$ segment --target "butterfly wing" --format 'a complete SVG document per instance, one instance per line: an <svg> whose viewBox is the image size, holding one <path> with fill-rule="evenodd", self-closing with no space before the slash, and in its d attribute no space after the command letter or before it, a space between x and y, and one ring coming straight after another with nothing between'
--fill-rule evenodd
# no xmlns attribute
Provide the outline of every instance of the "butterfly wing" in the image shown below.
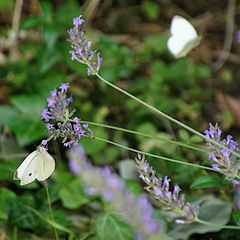
<svg viewBox="0 0 240 240"><path fill-rule="evenodd" d="M176 35L178 36L185 35L185 38L193 39L198 37L198 35L196 31L189 21L188 21L184 18L180 16L177 15L173 17L171 24L170 31L171 35Z"/></svg>
<svg viewBox="0 0 240 240"><path fill-rule="evenodd" d="M23 161L18 168L14 174L13 179L16 180L20 180L20 185L25 185L32 182L36 179L35 170L36 161L36 157L38 153L38 151L34 151L26 158Z"/></svg>
<svg viewBox="0 0 240 240"><path fill-rule="evenodd" d="M171 23L170 31L172 36L169 39L167 45L170 52L177 58L183 57L187 55L190 51L200 43L200 36L199 38L196 31L194 28L187 20L180 16L174 16Z"/></svg>
<svg viewBox="0 0 240 240"><path fill-rule="evenodd" d="M175 58L179 58L184 57L194 48L199 45L201 38L199 37L196 38L191 40L186 41L186 39L181 37L179 37L171 36L167 43L169 51L173 54Z"/></svg>
<svg viewBox="0 0 240 240"><path fill-rule="evenodd" d="M55 168L55 162L53 158L52 158L50 154L48 154L48 153L44 147L39 147L38 149L39 153L36 157L36 176L37 180L42 181L46 180L53 172Z"/></svg>

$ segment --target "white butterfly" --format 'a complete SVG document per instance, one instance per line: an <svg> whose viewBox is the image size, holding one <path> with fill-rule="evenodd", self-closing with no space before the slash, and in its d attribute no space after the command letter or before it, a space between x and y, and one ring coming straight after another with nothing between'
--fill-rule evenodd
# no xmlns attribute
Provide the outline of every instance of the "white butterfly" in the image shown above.
<svg viewBox="0 0 240 240"><path fill-rule="evenodd" d="M175 58L180 58L185 56L195 47L199 45L201 39L192 25L187 20L180 16L174 16L171 23L170 31L171 35L171 36L168 41L167 44L169 51L173 54Z"/></svg>
<svg viewBox="0 0 240 240"><path fill-rule="evenodd" d="M54 160L44 147L40 146L36 150L27 156L20 165L14 174L13 179L16 180L20 180L20 185L24 185L28 184L32 182L36 179L39 181L43 181L47 179L53 172L55 168L55 162Z"/></svg>

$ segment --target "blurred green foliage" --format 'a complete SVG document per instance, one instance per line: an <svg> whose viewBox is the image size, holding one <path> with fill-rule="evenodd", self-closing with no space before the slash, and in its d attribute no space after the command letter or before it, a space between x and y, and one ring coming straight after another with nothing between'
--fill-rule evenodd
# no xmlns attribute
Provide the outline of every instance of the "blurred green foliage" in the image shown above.
<svg viewBox="0 0 240 240"><path fill-rule="evenodd" d="M201 144L201 139L175 127L165 120L155 116L137 103L104 85L94 77L87 78L86 67L72 61L68 53L70 46L66 41L68 28L70 28L73 17L84 14L77 1L71 0L58 5L53 5L52 1L40 1L39 14L24 13L20 28L27 36L24 40L19 42L19 59L15 63L6 58L6 63L0 66L0 87L6 87L8 92L0 107L0 126L2 130L0 146L1 153L0 171L0 216L1 226L8 235L6 239L36 239L34 235L41 236L37 239L48 239L53 236L47 202L43 186L36 182L21 188L12 178L14 171L26 154L22 154L35 148L47 134L45 127L40 115L41 109L45 107L47 98L51 90L58 87L62 82L71 82L70 90L74 96L74 105L82 120L111 124L171 139L176 138L186 143ZM187 122L201 131L207 126L202 113L212 94L211 88L202 90L206 80L212 76L211 68L207 65L195 62L189 58L175 60L171 57L166 48L167 34L158 32L146 34L138 38L137 47L130 44L122 44L113 39L100 21L108 22L107 18L95 21L102 32L94 30L94 26L88 26L86 30L96 49L100 50L104 60L99 73L109 81L115 83L143 100L182 121ZM80 239L92 239L111 240L113 234L119 239L133 239L134 231L124 220L101 207L103 200L95 199L85 194L82 180L69 172L63 148L60 143L50 145L50 152L57 156L57 168L53 176L49 181L49 185L55 218L61 239L71 239L73 235ZM168 175L188 192L189 188L193 191L189 198L195 201L206 190L215 192L219 186L225 184L221 194L226 200L230 200L227 183L219 177L207 175L205 171L154 159L148 159L160 176ZM97 127L90 127L96 136L152 153L185 161L206 164L206 155L190 151L167 143ZM83 139L81 142L89 158L97 165L110 165L117 170L119 161L136 156L122 149L94 139ZM145 0L138 5L141 11L135 14L144 21L157 24L164 8L155 1ZM137 179L126 180L128 188L137 195L142 190ZM0 14L12 10L15 1L0 1ZM237 212L234 216L235 223L240 225L240 217ZM6 32L10 27L5 23L0 32ZM189 230L181 233L187 236L197 231ZM227 222L230 215L226 213L222 218ZM21 153L21 158L10 154ZM131 43L132 35L129 33ZM176 132L174 138L172 132Z"/></svg>

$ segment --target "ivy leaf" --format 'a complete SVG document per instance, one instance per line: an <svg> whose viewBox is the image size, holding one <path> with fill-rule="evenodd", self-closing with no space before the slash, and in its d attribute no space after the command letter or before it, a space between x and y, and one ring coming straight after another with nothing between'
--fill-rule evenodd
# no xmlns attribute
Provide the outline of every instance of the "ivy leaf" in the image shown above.
<svg viewBox="0 0 240 240"><path fill-rule="evenodd" d="M97 217L96 222L96 230L99 240L110 240L114 239L123 240L130 240L134 239L134 233L131 227L123 221L118 217L114 215L106 214L102 214Z"/></svg>
<svg viewBox="0 0 240 240"><path fill-rule="evenodd" d="M1 188L0 191L0 219L3 220L8 218L7 210L8 202L12 199L16 197L15 193L10 190L6 188Z"/></svg>
<svg viewBox="0 0 240 240"><path fill-rule="evenodd" d="M234 220L237 225L240 226L240 213L238 212L234 212L233 217Z"/></svg>
<svg viewBox="0 0 240 240"><path fill-rule="evenodd" d="M81 140L81 144L82 144L86 153L87 154L93 156L103 151L106 147L107 143L103 141L100 141L96 139L86 138L82 138ZM94 136L96 136L104 139L108 139L108 135L105 129L97 127L91 126L91 130L93 131Z"/></svg>
<svg viewBox="0 0 240 240"><path fill-rule="evenodd" d="M215 178L211 176L202 176L198 177L191 185L191 188L194 189L200 189L209 188L219 185L219 184L216 178Z"/></svg>
<svg viewBox="0 0 240 240"><path fill-rule="evenodd" d="M89 199L87 198L82 185L79 178L77 179L76 179L69 184L65 185L64 187L60 189L59 194L59 196L62 202L64 207L70 209L74 209L78 208L83 205L89 202Z"/></svg>
<svg viewBox="0 0 240 240"><path fill-rule="evenodd" d="M13 111L9 111L10 114L7 122L12 130L16 135L18 142L21 146L26 145L40 139L46 135L46 130L43 122L40 117L41 110L44 106L44 100L40 97L36 95L24 96L26 95L20 95L11 97L11 102L14 106Z"/></svg>
<svg viewBox="0 0 240 240"><path fill-rule="evenodd" d="M148 19L152 21L156 20L158 18L160 11L159 4L158 4L153 1L147 1L145 0L142 5L142 7L143 11Z"/></svg>
<svg viewBox="0 0 240 240"><path fill-rule="evenodd" d="M30 205L27 203L26 204L26 200L29 201L29 199L23 199L23 200L19 198L15 198L11 200L8 205L8 209L9 223L12 225L21 229L29 229L33 230L37 228L39 225L39 219L31 212L27 209L26 205ZM31 198L33 197L29 196L27 197Z"/></svg>
<svg viewBox="0 0 240 240"><path fill-rule="evenodd" d="M199 218L210 223L219 225L221 226L227 224L231 216L232 206L232 204L228 202L223 201L213 197L206 197L199 201L205 201L201 205L200 207ZM193 224L176 225L172 228L174 229L169 233L175 240L185 240L189 239L189 236L195 233L202 234L209 232L215 232L220 231L221 227L218 228L198 223L191 223Z"/></svg>

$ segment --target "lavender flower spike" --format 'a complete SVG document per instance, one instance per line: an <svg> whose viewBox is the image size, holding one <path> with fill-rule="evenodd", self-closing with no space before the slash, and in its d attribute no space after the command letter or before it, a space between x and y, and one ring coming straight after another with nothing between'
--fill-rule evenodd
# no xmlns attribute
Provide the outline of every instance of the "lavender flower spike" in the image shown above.
<svg viewBox="0 0 240 240"><path fill-rule="evenodd" d="M139 177L145 182L147 186L145 188L150 194L153 198L157 200L157 201L163 209L175 213L177 218L176 223L194 223L197 219L199 206L195 206L185 201L185 196L179 194L181 190L178 185L175 185L173 191L170 190L170 178L166 177L162 179L157 177L156 173L153 169L145 159L145 156L140 155L135 159L137 163L137 167L139 172Z"/></svg>
<svg viewBox="0 0 240 240"><path fill-rule="evenodd" d="M73 19L73 28L72 28L68 30L69 37L70 38L66 40L69 41L73 50L69 52L71 55L71 59L87 65L88 67L88 75L96 75L99 71L102 60L101 56L100 58L100 53L92 50L91 47L92 43L89 41L85 35L82 25L84 21L81 16L80 16Z"/></svg>
<svg viewBox="0 0 240 240"><path fill-rule="evenodd" d="M126 188L124 181L107 166L103 168L93 166L84 154L83 148L81 146L77 146L72 148L68 153L70 168L73 174L76 174L76 169L86 185L86 192L90 195L98 195L102 196L104 200L108 202L107 206L113 211L124 219L135 229L136 233L136 239L160 239L164 234L164 229L163 222L155 220L152 216L153 210L152 206L147 197L143 194L137 197ZM75 166L78 165L78 168Z"/></svg>
<svg viewBox="0 0 240 240"><path fill-rule="evenodd" d="M238 190L240 187L240 164L239 159L228 150L217 145L211 142L207 142L207 144L210 150L208 154L209 159L212 161L212 168L216 171L226 176L226 177ZM213 140L230 149L234 151L239 152L239 144L231 138L233 137L229 135L224 139L221 139L222 132L220 128L216 123L214 127L210 122L209 127L209 129L204 132L205 135L208 139Z"/></svg>
<svg viewBox="0 0 240 240"><path fill-rule="evenodd" d="M69 111L69 104L73 101L71 96L67 98L67 91L69 87L69 83L64 83L60 85L59 90L55 89L52 91L50 96L47 100L47 108L42 110L42 118L46 123L46 127L50 135L48 139L42 141L42 145L46 146L51 139L55 140L60 137L62 138L62 141L65 147L70 147L77 144L80 139L84 136L88 136L92 137L92 132L86 124L82 125L80 123L80 119L76 117L73 117L75 110Z"/></svg>
<svg viewBox="0 0 240 240"><path fill-rule="evenodd" d="M240 31L237 31L237 40L239 44L240 42Z"/></svg>

